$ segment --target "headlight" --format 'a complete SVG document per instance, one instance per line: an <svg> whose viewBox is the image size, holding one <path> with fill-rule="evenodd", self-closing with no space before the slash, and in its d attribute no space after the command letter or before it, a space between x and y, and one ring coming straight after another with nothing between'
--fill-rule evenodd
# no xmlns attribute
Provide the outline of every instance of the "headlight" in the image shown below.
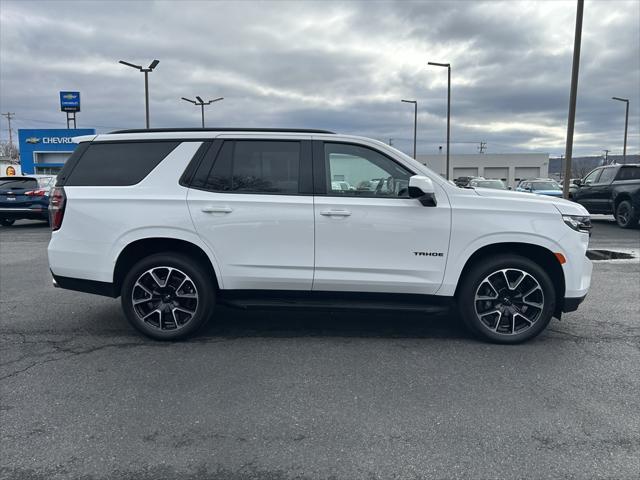
<svg viewBox="0 0 640 480"><path fill-rule="evenodd" d="M583 216L563 215L562 217L565 224L574 230L583 233L588 233L590 236L592 226L590 216Z"/></svg>

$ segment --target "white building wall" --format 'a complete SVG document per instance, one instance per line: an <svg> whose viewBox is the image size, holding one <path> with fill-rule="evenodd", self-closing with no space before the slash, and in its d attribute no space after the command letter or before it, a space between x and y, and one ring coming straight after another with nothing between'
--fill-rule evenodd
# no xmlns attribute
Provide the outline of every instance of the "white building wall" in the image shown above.
<svg viewBox="0 0 640 480"><path fill-rule="evenodd" d="M539 172L535 177L548 178L549 157L548 153L505 153L503 154L456 154L450 155L450 165L449 178L453 180L464 173L477 171L477 175L488 178L505 178L503 174L507 173L507 185L514 187L518 181L524 179L522 173L526 174L527 178L531 178L534 172ZM441 154L418 155L417 160L442 176L446 178L446 154Z"/></svg>

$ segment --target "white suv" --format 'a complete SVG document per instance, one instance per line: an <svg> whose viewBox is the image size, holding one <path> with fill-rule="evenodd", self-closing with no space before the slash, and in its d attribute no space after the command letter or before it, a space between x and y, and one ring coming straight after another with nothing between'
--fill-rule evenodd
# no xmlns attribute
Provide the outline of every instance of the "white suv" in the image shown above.
<svg viewBox="0 0 640 480"><path fill-rule="evenodd" d="M433 314L456 307L467 326L477 335L499 343L518 343L540 334L552 318L576 309L588 291L592 267L586 256L591 225L587 211L581 205L558 199L508 191L458 188L406 155L378 141L317 130L229 129L128 130L76 139L80 144L61 172L49 203L53 234L48 251L51 272L58 287L121 298L123 310L134 327L157 340L187 337L214 315L216 302L245 307L281 306L418 310Z"/></svg>

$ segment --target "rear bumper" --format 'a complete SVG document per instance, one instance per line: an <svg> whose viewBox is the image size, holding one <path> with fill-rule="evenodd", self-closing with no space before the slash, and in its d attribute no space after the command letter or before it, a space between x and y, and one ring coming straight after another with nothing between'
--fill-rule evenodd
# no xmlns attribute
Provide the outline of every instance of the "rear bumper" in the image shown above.
<svg viewBox="0 0 640 480"><path fill-rule="evenodd" d="M563 305L562 312L571 312L576 311L581 303L583 302L587 295L580 297L569 297L564 299Z"/></svg>
<svg viewBox="0 0 640 480"><path fill-rule="evenodd" d="M80 292L93 294L115 298L119 296L119 293L115 291L115 286L111 283L82 279L59 276L52 273L53 281L53 286L57 288L61 288Z"/></svg>
<svg viewBox="0 0 640 480"><path fill-rule="evenodd" d="M22 219L37 219L48 220L48 209L39 207L37 208L12 208L0 207L0 218L11 219L15 220Z"/></svg>

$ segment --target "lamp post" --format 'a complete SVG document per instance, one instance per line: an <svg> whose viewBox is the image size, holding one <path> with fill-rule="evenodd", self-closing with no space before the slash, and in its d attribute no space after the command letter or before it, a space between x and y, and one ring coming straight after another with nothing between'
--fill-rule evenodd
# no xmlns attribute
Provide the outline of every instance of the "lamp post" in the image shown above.
<svg viewBox="0 0 640 480"><path fill-rule="evenodd" d="M181 97L182 100L189 102L197 106L201 106L201 112L202 128L206 127L205 126L204 113L204 106L215 102L220 101L224 99L224 97L220 97L206 102L200 97L196 95L196 100L192 100L184 97Z"/></svg>
<svg viewBox="0 0 640 480"><path fill-rule="evenodd" d="M146 128L149 129L149 102L148 79L148 73L154 70L157 65L159 64L159 60L153 60L151 64L147 68L127 62L120 60L119 63L139 70L139 71L144 73L145 83L145 98L146 120Z"/></svg>
<svg viewBox="0 0 640 480"><path fill-rule="evenodd" d="M628 122L629 104L629 100L627 99L622 98L618 97L612 97L613 100L621 101L626 103L625 122L624 140L623 155L623 163L626 164L626 156L627 136Z"/></svg>
<svg viewBox="0 0 640 480"><path fill-rule="evenodd" d="M417 160L416 154L416 150L417 128L417 101L415 100L404 100L404 99L400 101L402 102L409 103L414 105L414 126L413 147L413 158Z"/></svg>
<svg viewBox="0 0 640 480"><path fill-rule="evenodd" d="M450 114L451 85L451 63L446 63L428 62L429 65L442 67L446 67L448 72L448 80L447 103L447 131L446 154L446 179L448 180L450 176Z"/></svg>
<svg viewBox="0 0 640 480"><path fill-rule="evenodd" d="M570 178L572 174L572 155L576 108L579 71L581 44L582 26L583 20L584 0L577 0L576 21L575 25L574 42L570 94L565 155L566 156L564 177L563 182L563 198L569 199Z"/></svg>

